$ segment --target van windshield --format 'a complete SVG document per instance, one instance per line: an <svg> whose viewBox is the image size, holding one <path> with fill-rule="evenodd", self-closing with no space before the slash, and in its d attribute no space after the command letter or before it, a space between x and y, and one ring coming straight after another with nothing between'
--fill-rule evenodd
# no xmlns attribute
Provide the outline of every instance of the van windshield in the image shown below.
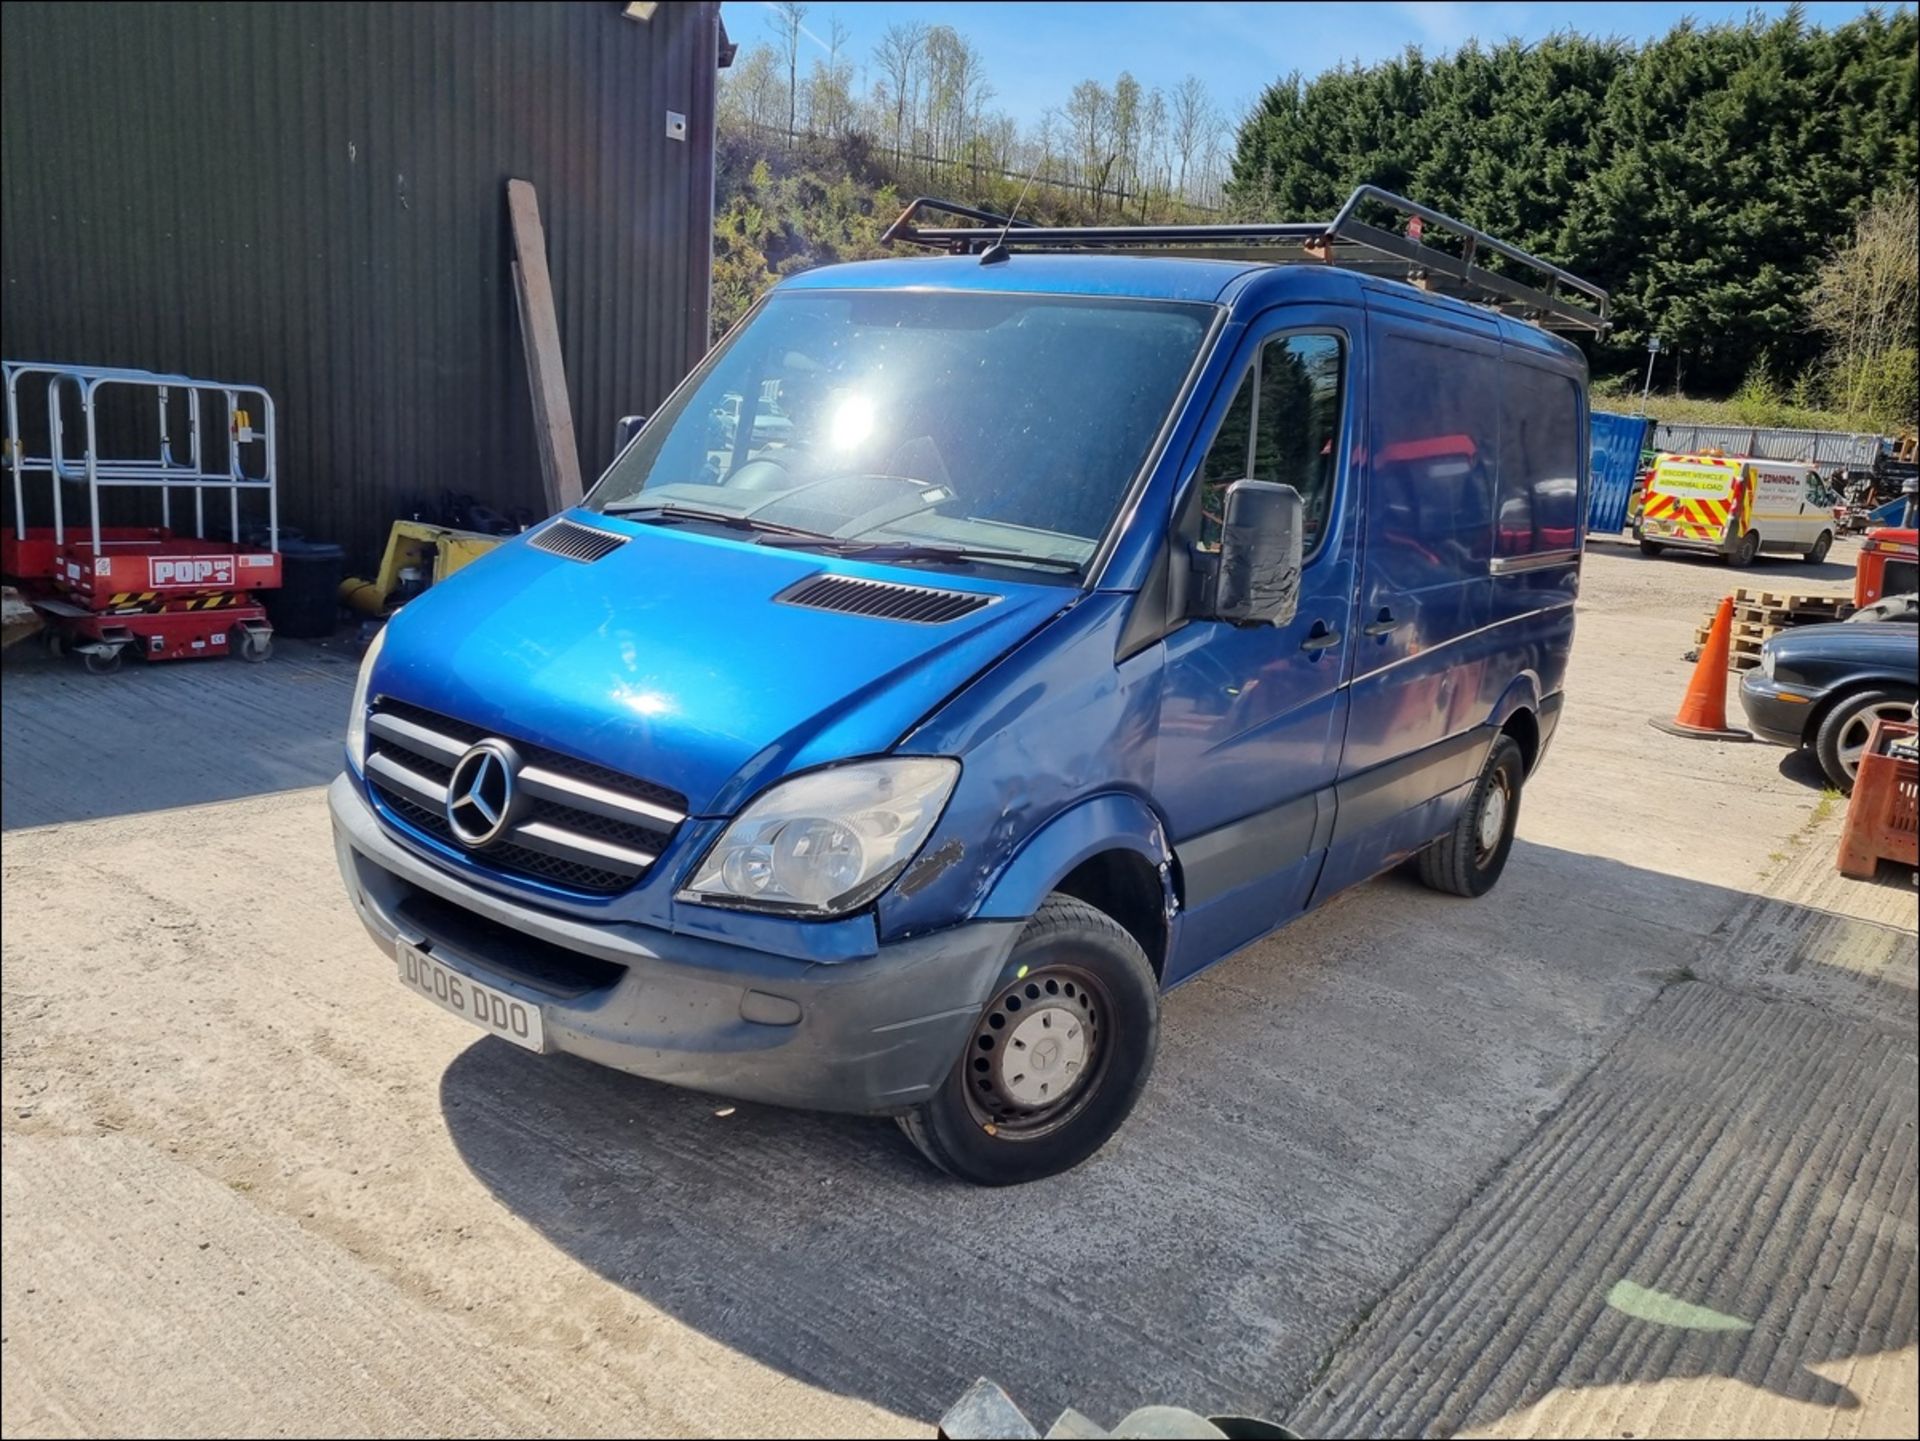
<svg viewBox="0 0 1920 1441"><path fill-rule="evenodd" d="M585 501L594 510L695 522L707 515L791 544L927 550L914 558L938 561L960 547L1054 575L1086 564L1106 532L1181 388L1214 316L1211 307L1158 301L906 291L778 293L716 353L615 462Z"/></svg>

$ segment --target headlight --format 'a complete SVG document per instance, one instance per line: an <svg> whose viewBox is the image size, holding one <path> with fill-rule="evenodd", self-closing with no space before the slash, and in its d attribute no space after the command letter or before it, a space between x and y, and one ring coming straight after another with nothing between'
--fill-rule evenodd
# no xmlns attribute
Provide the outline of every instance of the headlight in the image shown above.
<svg viewBox="0 0 1920 1441"><path fill-rule="evenodd" d="M901 872L931 832L959 775L958 761L935 758L893 758L853 764L799 776L773 787L732 822L704 858L680 899L817 916L841 915L872 900Z"/></svg>
<svg viewBox="0 0 1920 1441"><path fill-rule="evenodd" d="M1769 681L1775 677L1776 657L1773 647L1763 645L1760 664L1762 672Z"/></svg>
<svg viewBox="0 0 1920 1441"><path fill-rule="evenodd" d="M370 679L386 636L385 626L376 634L365 652L353 693L346 737L346 749L356 771L364 770L366 743L366 721L369 697Z"/></svg>

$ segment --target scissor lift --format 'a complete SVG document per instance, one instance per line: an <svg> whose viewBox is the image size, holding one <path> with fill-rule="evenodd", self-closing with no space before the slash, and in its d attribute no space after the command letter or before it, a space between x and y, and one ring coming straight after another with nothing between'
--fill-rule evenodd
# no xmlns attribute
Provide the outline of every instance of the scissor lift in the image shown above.
<svg viewBox="0 0 1920 1441"><path fill-rule="evenodd" d="M76 652L96 674L118 669L128 650L155 661L237 654L261 662L271 654L272 629L254 593L280 585L274 403L260 386L127 369L3 361L7 416L6 462L14 496L14 526L0 530L0 570L45 619L48 644L56 652ZM104 456L100 439L100 399L119 391L152 401L158 423L158 442L151 455ZM160 526L102 525L100 492L117 488L159 490ZM241 491L265 492L267 547L242 542ZM23 403L43 386L47 418L45 454L30 451L23 428ZM52 526L28 526L27 504L29 477L49 478ZM207 491L226 491L229 540L207 538ZM183 490L193 494L193 534L185 537L173 529L174 495ZM79 484L87 488L87 525L68 526L65 493ZM185 455L176 454L172 434L184 422ZM69 438L76 430L84 440L76 453Z"/></svg>

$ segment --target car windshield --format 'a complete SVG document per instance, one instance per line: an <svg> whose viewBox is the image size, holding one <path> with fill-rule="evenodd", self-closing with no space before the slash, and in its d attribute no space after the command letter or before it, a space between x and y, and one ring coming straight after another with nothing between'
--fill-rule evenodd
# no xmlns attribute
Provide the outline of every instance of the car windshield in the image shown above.
<svg viewBox="0 0 1920 1441"><path fill-rule="evenodd" d="M791 545L884 551L939 563L1032 565L1036 575L1070 572L1093 556L1181 388L1213 318L1211 307L1155 301L904 291L806 292L773 296L626 449L586 499L590 508L691 524L711 519Z"/></svg>

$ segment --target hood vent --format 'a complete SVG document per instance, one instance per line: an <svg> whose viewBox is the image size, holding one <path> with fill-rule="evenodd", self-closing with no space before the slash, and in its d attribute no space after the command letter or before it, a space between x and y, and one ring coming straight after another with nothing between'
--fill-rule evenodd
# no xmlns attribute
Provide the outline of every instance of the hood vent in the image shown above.
<svg viewBox="0 0 1920 1441"><path fill-rule="evenodd" d="M537 533L530 542L532 546L584 563L596 561L628 542L626 536L585 526L566 519L560 519Z"/></svg>
<svg viewBox="0 0 1920 1441"><path fill-rule="evenodd" d="M923 624L944 624L974 612L994 602L994 596L862 579L838 575L821 575L803 582L777 598L781 603L825 610Z"/></svg>

